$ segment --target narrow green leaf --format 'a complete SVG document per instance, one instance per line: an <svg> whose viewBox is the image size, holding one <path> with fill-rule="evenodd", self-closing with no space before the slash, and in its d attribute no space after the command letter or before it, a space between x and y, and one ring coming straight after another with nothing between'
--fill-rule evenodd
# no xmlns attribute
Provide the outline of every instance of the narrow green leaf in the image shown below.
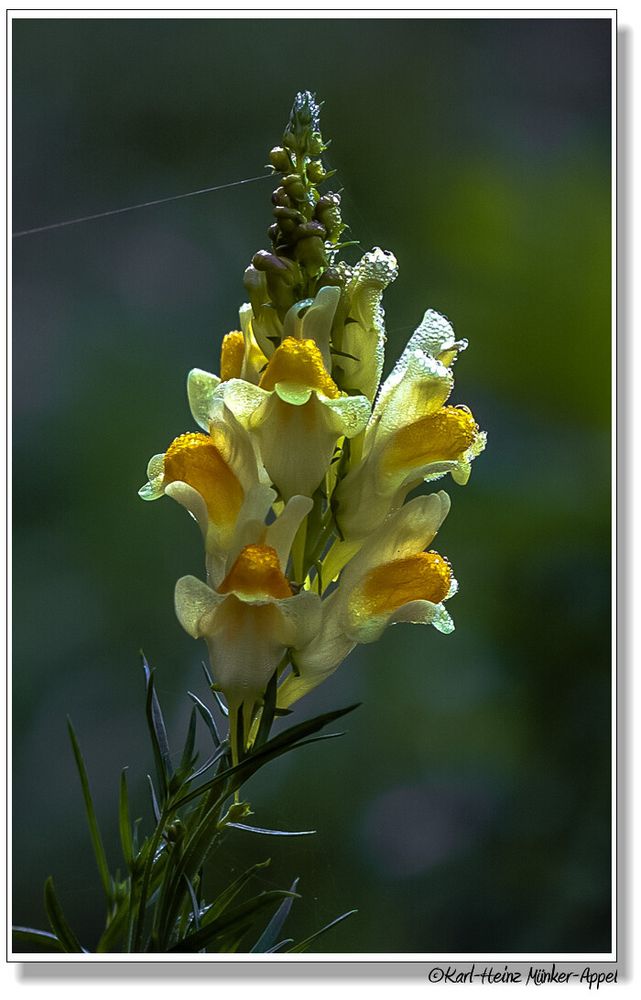
<svg viewBox="0 0 641 1000"><path fill-rule="evenodd" d="M127 929L127 921L129 914L129 899L126 899L121 902L115 915L111 916L108 925L100 938L96 947L96 953L110 953L122 951Z"/></svg>
<svg viewBox="0 0 641 1000"><path fill-rule="evenodd" d="M81 953L85 951L67 922L56 896L53 880L50 876L46 881L44 898L46 911L52 930L62 946L62 950L68 953Z"/></svg>
<svg viewBox="0 0 641 1000"><path fill-rule="evenodd" d="M257 748L265 744L269 736L270 731L274 718L276 706L278 675L278 668L272 676L266 688L264 696L264 702L261 714L261 717L254 745Z"/></svg>
<svg viewBox="0 0 641 1000"><path fill-rule="evenodd" d="M219 708L221 712L225 717L229 717L229 710L222 697L215 687L212 686L211 689L214 696L217 702Z"/></svg>
<svg viewBox="0 0 641 1000"><path fill-rule="evenodd" d="M205 792L215 789L223 790L225 783L230 782L225 792L229 794L236 789L263 765L290 750L322 739L333 738L341 734L331 734L310 739L305 738L315 733L329 723L354 710L359 705L355 704L346 708L329 712L291 727L274 737L258 749L251 752L239 763L221 772L208 782L186 794L174 805L178 808Z"/></svg>
<svg viewBox="0 0 641 1000"><path fill-rule="evenodd" d="M288 949L288 953L301 953L307 950L310 944L317 940L320 936L358 911L354 909L343 914L332 921L325 926L291 948Z"/></svg>
<svg viewBox="0 0 641 1000"><path fill-rule="evenodd" d="M222 744L213 716L209 710L199 698L189 690L187 695L191 698L208 728L215 746L218 747Z"/></svg>
<svg viewBox="0 0 641 1000"><path fill-rule="evenodd" d="M217 919L189 935L170 949L169 952L197 952L214 942L216 938L228 933L240 925L246 924L249 917L253 918L256 914L267 907L272 906L276 900L280 900L284 897L292 896L292 894L283 890L271 890L262 893L231 911L227 912Z"/></svg>
<svg viewBox="0 0 641 1000"><path fill-rule="evenodd" d="M263 862L257 863L252 866L239 876L224 890L219 895L214 901L211 906L204 921L206 924L209 920L214 919L224 912L224 911L238 894L257 872L267 867L271 864L271 859L268 859Z"/></svg>
<svg viewBox="0 0 641 1000"><path fill-rule="evenodd" d="M167 736L164 720L155 688L153 671L151 670L143 653L141 653L142 661L146 684L146 715L158 776L162 792L163 800L166 798L168 781L173 773Z"/></svg>
<svg viewBox="0 0 641 1000"><path fill-rule="evenodd" d="M121 844L124 859L128 867L132 865L134 854L129 808L127 777L127 769L126 767L121 771L119 802L119 828Z"/></svg>
<svg viewBox="0 0 641 1000"><path fill-rule="evenodd" d="M187 735L179 767L179 773L184 774L189 772L193 766L194 762L194 750L196 730L197 711L195 705L191 712Z"/></svg>
<svg viewBox="0 0 641 1000"><path fill-rule="evenodd" d="M282 950L286 945L292 944L294 939L290 938L281 941L276 944L272 947L268 949L266 953L275 953Z"/></svg>
<svg viewBox="0 0 641 1000"><path fill-rule="evenodd" d="M344 708L325 713L287 728L268 741L261 749L256 752L257 757L265 750L288 746L318 731L326 725L344 716L359 707L360 702Z"/></svg>
<svg viewBox="0 0 641 1000"><path fill-rule="evenodd" d="M208 667L205 661L201 661L201 667L202 667L207 684L210 689L214 686L214 682Z"/></svg>
<svg viewBox="0 0 641 1000"><path fill-rule="evenodd" d="M269 951L273 947L288 916L294 899L293 894L290 898L285 898L250 951L252 953L264 953ZM296 878L289 889L292 894L296 892L299 878Z"/></svg>
<svg viewBox="0 0 641 1000"><path fill-rule="evenodd" d="M298 831L283 831L257 827L237 822L229 822L225 826L253 833L272 836L283 836L287 837L313 835L318 832L314 830Z"/></svg>
<svg viewBox="0 0 641 1000"><path fill-rule="evenodd" d="M140 825L142 822L142 817L138 817L133 823L132 841L133 853L135 858L138 854L139 848L139 837Z"/></svg>
<svg viewBox="0 0 641 1000"><path fill-rule="evenodd" d="M190 898L194 927L196 931L200 929L200 907L191 880L185 877L187 888Z"/></svg>
<svg viewBox="0 0 641 1000"><path fill-rule="evenodd" d="M156 824L160 823L161 812L158 803L152 779L149 773L147 776L153 813Z"/></svg>
<svg viewBox="0 0 641 1000"><path fill-rule="evenodd" d="M110 902L112 893L112 884L105 852L94 808L91 793L87 772L77 739L70 718L68 718L67 722L70 739L76 764L80 779L91 840L98 869L106 897Z"/></svg>
<svg viewBox="0 0 641 1000"><path fill-rule="evenodd" d="M196 771L192 774L188 780L190 782L194 781L204 773L227 753L228 747L226 744L215 753Z"/></svg>
<svg viewBox="0 0 641 1000"><path fill-rule="evenodd" d="M262 751L267 748L267 744L259 751L251 754L237 764L217 774L214 778L190 792L175 803L175 808L180 808L190 801L206 792L210 792L210 797L215 793L220 793L224 799L242 786L253 774L270 761L290 751L314 743L342 737L346 733L340 732L319 735L270 750L264 755Z"/></svg>
<svg viewBox="0 0 641 1000"><path fill-rule="evenodd" d="M33 928L18 926L12 927L12 934L18 943L26 945L33 945L42 950L46 951L65 952L61 943L55 935L49 932Z"/></svg>

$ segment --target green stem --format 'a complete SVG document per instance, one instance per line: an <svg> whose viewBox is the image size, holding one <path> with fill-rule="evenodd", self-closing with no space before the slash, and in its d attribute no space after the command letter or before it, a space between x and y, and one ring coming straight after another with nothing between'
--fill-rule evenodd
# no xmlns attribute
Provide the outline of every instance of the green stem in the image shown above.
<svg viewBox="0 0 641 1000"><path fill-rule="evenodd" d="M328 508L323 517L320 530L311 549L309 556L307 556L304 568L305 576L319 562L328 542L334 533L334 525L331 510Z"/></svg>

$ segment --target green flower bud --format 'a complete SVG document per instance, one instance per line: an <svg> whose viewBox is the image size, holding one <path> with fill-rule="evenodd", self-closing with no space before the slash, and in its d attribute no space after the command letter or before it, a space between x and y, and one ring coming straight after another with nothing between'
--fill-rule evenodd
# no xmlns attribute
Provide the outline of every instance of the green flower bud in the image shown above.
<svg viewBox="0 0 641 1000"><path fill-rule="evenodd" d="M277 206L292 207L292 202L290 196L284 187L281 186L274 190L271 196L272 203Z"/></svg>
<svg viewBox="0 0 641 1000"><path fill-rule="evenodd" d="M251 265L244 271L243 282L244 286L248 293L253 312L256 314L267 299L267 286L265 274Z"/></svg>
<svg viewBox="0 0 641 1000"><path fill-rule="evenodd" d="M294 199L296 201L302 201L305 197L306 192L305 187L299 175L297 174L289 174L283 178L282 184L290 198Z"/></svg>
<svg viewBox="0 0 641 1000"><path fill-rule="evenodd" d="M315 208L315 216L326 228L332 241L337 240L342 232L345 228L343 224L340 211L341 199L339 194L330 192L320 198Z"/></svg>
<svg viewBox="0 0 641 1000"><path fill-rule="evenodd" d="M252 259L252 265L259 271L268 272L287 272L288 268L288 262L274 254L264 250L259 250Z"/></svg>
<svg viewBox="0 0 641 1000"><path fill-rule="evenodd" d="M287 151L282 146L276 146L270 151L269 156L270 162L275 169L283 173L288 172L291 168L291 160Z"/></svg>
<svg viewBox="0 0 641 1000"><path fill-rule="evenodd" d="M308 141L308 151L310 156L314 157L318 157L324 150L326 148L322 140L320 133L314 133Z"/></svg>
<svg viewBox="0 0 641 1000"><path fill-rule="evenodd" d="M312 276L316 276L326 267L328 262L325 252L325 248L323 240L315 236L310 236L302 239L297 243L295 251L297 259L305 270Z"/></svg>
<svg viewBox="0 0 641 1000"><path fill-rule="evenodd" d="M182 838L184 834L184 830L183 825L180 820L176 820L167 827L166 836L168 841L172 843L178 843Z"/></svg>
<svg viewBox="0 0 641 1000"><path fill-rule="evenodd" d="M273 214L277 220L290 220L297 223L301 223L305 221L304 218L299 211L293 208L282 206L278 206L273 209Z"/></svg>
<svg viewBox="0 0 641 1000"><path fill-rule="evenodd" d="M288 238L290 242L294 237L298 224L296 220L289 218L279 219L279 227L283 235Z"/></svg>
<svg viewBox="0 0 641 1000"><path fill-rule="evenodd" d="M324 241L327 234L324 226L319 222L314 220L302 224L297 227L295 237L299 239L309 236L316 236Z"/></svg>
<svg viewBox="0 0 641 1000"><path fill-rule="evenodd" d="M300 269L296 264L296 272L290 271L284 273L268 272L266 276L270 302L282 320L289 309L299 297L293 289L303 281Z"/></svg>
<svg viewBox="0 0 641 1000"><path fill-rule="evenodd" d="M307 168L307 174L308 178L312 183L317 184L323 181L327 175L327 173L320 161L312 161Z"/></svg>
<svg viewBox="0 0 641 1000"><path fill-rule="evenodd" d="M320 133L320 107L314 95L309 91L303 91L296 95L282 144L300 156L315 157L321 153L324 147Z"/></svg>

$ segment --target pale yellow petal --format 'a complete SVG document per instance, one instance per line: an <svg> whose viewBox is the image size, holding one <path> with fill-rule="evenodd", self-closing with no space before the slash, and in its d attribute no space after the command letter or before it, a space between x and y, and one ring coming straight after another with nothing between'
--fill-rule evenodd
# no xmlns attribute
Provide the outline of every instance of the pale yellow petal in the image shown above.
<svg viewBox="0 0 641 1000"><path fill-rule="evenodd" d="M139 491L139 496L144 500L151 501L159 498L164 495L164 453L153 455L148 464L147 471L148 481Z"/></svg>
<svg viewBox="0 0 641 1000"><path fill-rule="evenodd" d="M189 372L187 382L187 392L190 409L195 422L205 431L209 431L209 423L216 413L221 404L217 392L222 380L215 375L197 368Z"/></svg>
<svg viewBox="0 0 641 1000"><path fill-rule="evenodd" d="M333 594L322 602L322 621L307 645L292 655L297 669L280 685L278 693L278 706L286 708L324 681L337 669L355 645L354 641L346 637L342 628L341 617L343 607Z"/></svg>
<svg viewBox="0 0 641 1000"><path fill-rule="evenodd" d="M292 406L273 394L261 415L261 419L255 428L263 461L272 481L285 500L296 495L311 496L322 481L329 466L342 427L341 412L337 413L312 393L306 403L299 407Z"/></svg>
<svg viewBox="0 0 641 1000"><path fill-rule="evenodd" d="M202 581L193 576L184 576L177 581L175 589L175 608L178 619L183 628L194 638L201 638L212 626L212 616L224 599L216 593Z"/></svg>
<svg viewBox="0 0 641 1000"><path fill-rule="evenodd" d="M330 344L332 325L340 298L341 292L340 288L332 286L327 286L320 289L315 299L304 315L301 326L301 339L311 339L316 343L321 353L327 372L331 371L332 361L330 350Z"/></svg>
<svg viewBox="0 0 641 1000"><path fill-rule="evenodd" d="M381 388L366 435L366 450L399 429L433 413L445 404L452 390L453 378L450 370L432 357L418 350L408 352L407 348L396 366Z"/></svg>
<svg viewBox="0 0 641 1000"><path fill-rule="evenodd" d="M455 359L458 353L466 349L468 345L468 341L464 339L457 340L452 325L446 317L434 310L429 309L425 313L421 322L410 341L413 347L417 347L436 358L449 367Z"/></svg>
<svg viewBox="0 0 641 1000"><path fill-rule="evenodd" d="M283 511L267 528L265 534L265 543L275 549L278 555L283 572L286 570L292 544L299 528L305 517L309 514L313 507L313 502L310 498L298 495L290 498Z"/></svg>
<svg viewBox="0 0 641 1000"><path fill-rule="evenodd" d="M165 494L177 502L187 510L197 522L205 538L208 532L209 521L207 505L204 499L199 492L190 485L181 481L174 481L166 486L164 490Z"/></svg>
<svg viewBox="0 0 641 1000"><path fill-rule="evenodd" d="M233 379L223 384L221 388L221 394L224 400L225 404L244 427L251 427L259 420L265 406L271 397L271 393L242 379Z"/></svg>

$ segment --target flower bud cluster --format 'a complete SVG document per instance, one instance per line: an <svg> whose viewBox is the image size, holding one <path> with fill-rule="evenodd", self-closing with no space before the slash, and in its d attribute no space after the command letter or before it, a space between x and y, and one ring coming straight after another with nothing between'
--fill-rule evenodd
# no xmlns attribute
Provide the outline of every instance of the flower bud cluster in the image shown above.
<svg viewBox="0 0 641 1000"><path fill-rule="evenodd" d="M342 221L340 194L329 191L322 195L317 188L333 174L324 167L321 156L327 147L320 132L318 103L312 93L304 92L297 95L281 145L274 147L269 154L271 167L281 176L272 196L274 221L267 231L273 246L271 252L259 251L254 257L245 277L245 284L250 294L259 280L255 271L265 276L265 283L271 301L282 318L294 302L313 297L324 282L323 277L336 256L345 227Z"/></svg>
<svg viewBox="0 0 641 1000"><path fill-rule="evenodd" d="M382 296L399 271L393 254L374 247L352 267L337 258L343 225L338 194L320 195L315 186L327 176L320 159L324 148L315 98L307 92L297 96L281 145L271 150L270 161L283 176L273 195L272 251L258 251L243 278L250 301L239 309L239 328L224 336L218 375L196 368L189 373L187 390L192 415L200 430L178 436L164 453L152 457L141 496L148 501L167 494L187 509L200 526L205 549L206 581L190 575L178 581L175 598L177 617L190 635L207 641L214 679L251 742L268 683L277 680L277 705L284 710L331 674L357 644L376 641L387 625L403 621L431 624L447 635L454 627L444 604L458 589L448 560L430 547L451 505L446 492L407 497L418 486L449 474L461 485L468 480L472 461L486 441L468 408L449 403L454 383L452 364L468 342L457 340L448 319L429 309L387 379L382 382L385 334Z"/></svg>

